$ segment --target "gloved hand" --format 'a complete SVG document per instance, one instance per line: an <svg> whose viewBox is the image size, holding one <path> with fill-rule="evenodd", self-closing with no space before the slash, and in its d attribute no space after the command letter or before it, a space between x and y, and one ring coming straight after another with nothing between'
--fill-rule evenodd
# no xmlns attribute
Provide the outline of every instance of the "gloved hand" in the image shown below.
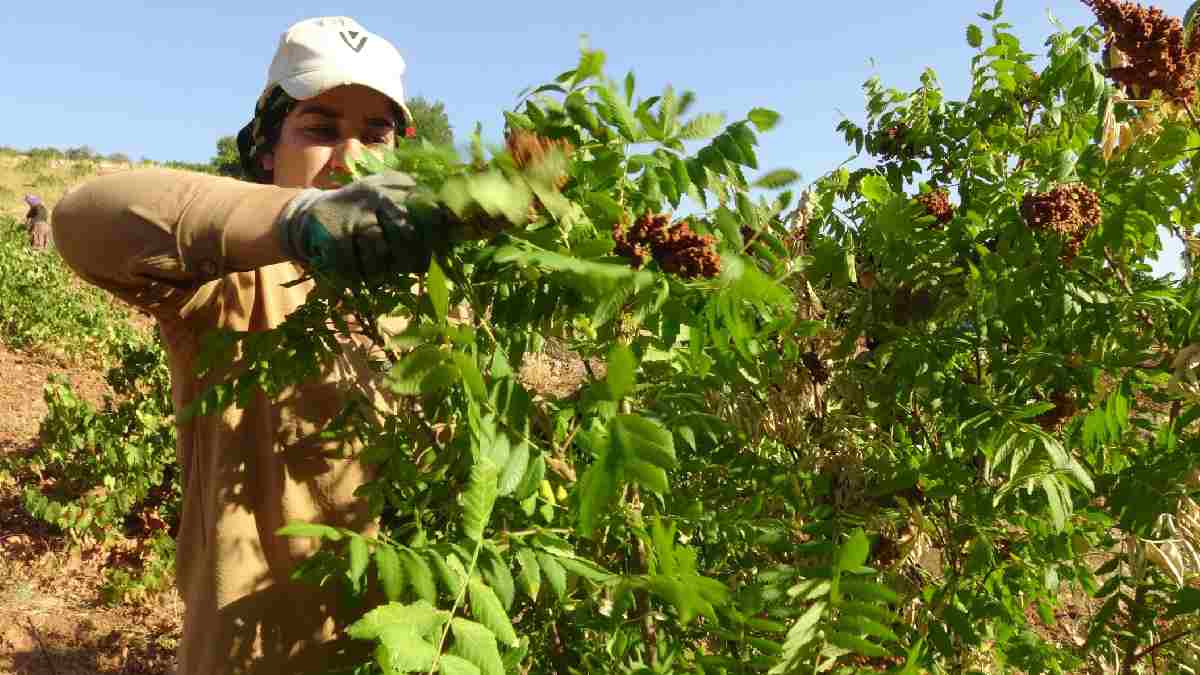
<svg viewBox="0 0 1200 675"><path fill-rule="evenodd" d="M390 274L422 273L428 269L433 252L448 248L450 234L444 211L427 205L407 202L415 186L410 176L397 172L386 172L361 179L336 190L309 189L294 198L279 216L276 226L284 253L307 267L350 280L371 280Z"/></svg>

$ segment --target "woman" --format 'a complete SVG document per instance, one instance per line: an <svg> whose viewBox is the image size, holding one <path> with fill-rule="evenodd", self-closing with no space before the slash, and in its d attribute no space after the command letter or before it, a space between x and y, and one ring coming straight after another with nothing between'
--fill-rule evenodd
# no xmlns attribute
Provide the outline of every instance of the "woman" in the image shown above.
<svg viewBox="0 0 1200 675"><path fill-rule="evenodd" d="M24 200L30 208L26 215L26 228L31 247L35 249L46 249L51 243L50 213L40 197L32 194L26 194Z"/></svg>
<svg viewBox="0 0 1200 675"><path fill-rule="evenodd" d="M238 136L243 166L257 184L220 177L159 169L124 172L94 179L73 192L55 209L53 230L62 256L81 277L156 316L168 352L176 411L186 406L210 383L194 374L198 340L211 329L271 330L304 301L312 282L290 285L314 265L348 277L423 271L429 265L431 229L410 223L403 204L410 181L401 174L383 174L337 189L332 177L362 152L385 148L401 140L412 126L403 98L404 62L393 46L346 17L301 20L283 35L252 120ZM178 423L178 457L182 468L184 497L177 552L178 585L186 605L178 668L180 674L320 672L347 659L331 597L321 590L289 582L289 572L316 547L310 540L277 537L274 531L291 520L314 521L371 532L370 515L353 493L369 476L357 460L331 458L336 445L317 436L353 390L371 386L366 348L349 342L341 358L319 379L271 401L261 393L247 406Z"/></svg>

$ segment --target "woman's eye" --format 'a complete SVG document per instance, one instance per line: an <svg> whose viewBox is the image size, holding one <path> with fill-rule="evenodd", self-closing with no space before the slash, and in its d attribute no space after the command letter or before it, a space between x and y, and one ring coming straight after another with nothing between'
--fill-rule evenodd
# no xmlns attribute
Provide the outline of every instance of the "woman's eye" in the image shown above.
<svg viewBox="0 0 1200 675"><path fill-rule="evenodd" d="M330 140L335 139L337 135L337 131L335 128L327 126L319 126L317 127L310 127L306 130L312 137L324 140Z"/></svg>

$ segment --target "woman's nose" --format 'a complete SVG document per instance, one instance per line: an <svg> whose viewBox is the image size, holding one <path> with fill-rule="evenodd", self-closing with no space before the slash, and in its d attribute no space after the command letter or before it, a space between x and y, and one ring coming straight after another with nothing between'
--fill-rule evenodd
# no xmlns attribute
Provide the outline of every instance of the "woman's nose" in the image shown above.
<svg viewBox="0 0 1200 675"><path fill-rule="evenodd" d="M352 137L341 140L334 148L333 155L331 159L331 168L341 172L348 172L350 165L360 159L365 148L361 141L357 138Z"/></svg>

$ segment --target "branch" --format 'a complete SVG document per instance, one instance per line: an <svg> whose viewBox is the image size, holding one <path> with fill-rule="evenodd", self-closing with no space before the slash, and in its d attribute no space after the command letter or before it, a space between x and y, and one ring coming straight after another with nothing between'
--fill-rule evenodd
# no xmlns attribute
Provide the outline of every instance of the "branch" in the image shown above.
<svg viewBox="0 0 1200 675"><path fill-rule="evenodd" d="M1137 297L1122 267L1117 262L1106 245L1102 250L1105 258L1109 265L1113 270L1122 288L1130 297ZM1151 317L1143 310L1138 309L1134 312L1149 328L1154 329L1154 323Z"/></svg>
<svg viewBox="0 0 1200 675"><path fill-rule="evenodd" d="M439 663L451 626L454 615L458 610L465 598L483 543L482 536L476 543L469 566L466 571L466 576L463 580L462 587L455 600L441 634L433 662L427 675L434 675L438 670Z"/></svg>
<svg viewBox="0 0 1200 675"><path fill-rule="evenodd" d="M1133 661L1135 662L1165 646L1179 640L1194 634L1200 633L1200 628L1196 628L1176 634L1153 644L1141 651L1136 653L1133 657Z"/></svg>

